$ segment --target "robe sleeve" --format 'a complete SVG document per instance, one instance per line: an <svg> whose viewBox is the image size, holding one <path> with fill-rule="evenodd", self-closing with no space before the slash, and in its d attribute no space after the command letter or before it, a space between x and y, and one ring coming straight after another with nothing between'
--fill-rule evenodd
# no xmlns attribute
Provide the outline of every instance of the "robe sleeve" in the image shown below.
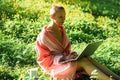
<svg viewBox="0 0 120 80"><path fill-rule="evenodd" d="M65 56L69 55L71 51L70 52L71 48L71 44L70 41L64 50L64 54L63 52L64 56Z"/></svg>
<svg viewBox="0 0 120 80"><path fill-rule="evenodd" d="M53 63L54 59L54 55L52 55L49 49L45 46L39 43L41 42L37 41L36 43L36 47L37 59L37 63L44 69L46 69L50 67Z"/></svg>

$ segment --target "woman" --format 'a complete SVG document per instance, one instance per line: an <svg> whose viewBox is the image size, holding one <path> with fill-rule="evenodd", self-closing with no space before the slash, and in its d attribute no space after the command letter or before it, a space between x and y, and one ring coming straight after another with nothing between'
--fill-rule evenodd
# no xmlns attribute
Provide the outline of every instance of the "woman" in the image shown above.
<svg viewBox="0 0 120 80"><path fill-rule="evenodd" d="M96 69L98 72L98 78L101 80L108 80L109 78L110 77L105 74L99 69L90 62L89 58L83 58L79 61L73 62L69 62L62 64L61 62L65 60L77 57L77 53L76 52L72 52L70 47L71 47L70 41L67 36L65 30L63 26L62 26L65 20L65 10L62 6L56 5L55 5L50 9L50 13L51 23L48 25L43 27L43 28L40 34L38 35L36 43L36 48L37 56L37 61L38 63L45 72L49 74L56 80L70 80L79 79L84 77L88 79L86 80L89 80L89 76L94 69ZM91 60L92 62L92 59Z"/></svg>

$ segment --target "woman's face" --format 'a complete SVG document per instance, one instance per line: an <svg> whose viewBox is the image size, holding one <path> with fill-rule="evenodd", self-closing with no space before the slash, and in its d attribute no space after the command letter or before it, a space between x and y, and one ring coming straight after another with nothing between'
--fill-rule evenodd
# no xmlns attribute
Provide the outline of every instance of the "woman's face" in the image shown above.
<svg viewBox="0 0 120 80"><path fill-rule="evenodd" d="M52 19L54 23L58 25L58 26L63 25L63 24L65 20L65 11L63 10L58 10L60 11L56 12L56 14L54 14Z"/></svg>

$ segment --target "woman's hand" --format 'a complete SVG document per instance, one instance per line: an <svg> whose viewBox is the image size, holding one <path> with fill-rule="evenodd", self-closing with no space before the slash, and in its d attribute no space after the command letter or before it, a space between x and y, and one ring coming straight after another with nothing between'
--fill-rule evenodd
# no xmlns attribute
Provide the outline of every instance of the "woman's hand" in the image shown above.
<svg viewBox="0 0 120 80"><path fill-rule="evenodd" d="M62 57L59 62L65 61L70 59L74 59L78 56L76 52L71 52L69 55L65 56Z"/></svg>
<svg viewBox="0 0 120 80"><path fill-rule="evenodd" d="M66 59L74 59L78 56L76 52L71 52L67 57L66 55Z"/></svg>

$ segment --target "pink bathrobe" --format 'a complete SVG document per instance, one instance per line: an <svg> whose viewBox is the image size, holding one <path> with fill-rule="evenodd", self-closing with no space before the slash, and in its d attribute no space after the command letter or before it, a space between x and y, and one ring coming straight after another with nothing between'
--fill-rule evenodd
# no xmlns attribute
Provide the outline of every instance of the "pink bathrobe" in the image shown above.
<svg viewBox="0 0 120 80"><path fill-rule="evenodd" d="M62 65L59 61L62 56L63 58L63 55L68 55L72 53L70 50L71 45L70 42L70 41L66 35L66 34L65 30L63 26L59 26L59 27L62 31L62 43L59 42L52 34L47 31L47 26L45 26L42 30L40 34L38 35L36 43L37 60L38 63L43 70L49 74L55 79L60 80L62 79L67 80L72 80L76 77L75 76L77 65L75 62L70 62L63 64Z"/></svg>

